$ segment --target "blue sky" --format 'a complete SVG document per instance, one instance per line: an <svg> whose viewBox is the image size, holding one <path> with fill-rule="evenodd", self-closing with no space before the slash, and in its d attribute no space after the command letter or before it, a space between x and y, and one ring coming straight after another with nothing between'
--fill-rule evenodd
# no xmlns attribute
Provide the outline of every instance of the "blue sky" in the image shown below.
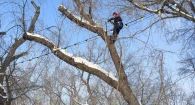
<svg viewBox="0 0 195 105"><path fill-rule="evenodd" d="M177 54L167 54L168 56L166 61L171 62L171 68L173 69L179 66L177 65L176 61L179 59L177 58L178 52L179 48L180 50L180 45L179 43L167 44L165 37L162 35L164 34L159 27L155 26L154 27L148 30L143 33L136 35L135 37L143 41L147 42L148 39L148 45L151 45L157 49L162 49L168 51L174 52ZM58 6L62 4L66 6L71 9L70 2L71 1L65 0L51 0L53 1L48 0L50 1L45 1L41 2L41 5L38 1L36 5L40 5L41 9L40 16L39 18L45 27L44 28L51 26L53 26L60 23L63 17L59 11L58 10ZM76 25L66 19L64 23L63 24L65 28L64 33L66 35L61 37L67 37L67 39L72 39L68 41L70 42L64 42L65 45L61 46L62 47L66 46L67 45L71 45L75 43L91 37L97 35L84 29L77 27L75 31L71 31ZM143 29L150 24L150 22L158 17L156 14L151 17L143 20L136 23L136 22L129 25L129 28L125 28L125 25L124 27L119 35L119 37L126 37L130 36L137 31ZM104 28L105 26L105 22L108 21L102 18L109 18L112 16L112 12L116 12L120 11L118 9L111 6L109 7L97 8L95 16L98 16L98 21ZM143 46L144 45L135 39L125 39L120 41L126 41L128 42L135 41L135 43L131 43L131 51ZM10 18L6 19L3 16L2 21L2 26L1 30L4 30L9 29L10 26L13 26L8 23L9 19ZM137 19L130 16L125 15L125 13L122 13L121 16L123 19L123 23L127 23L135 19ZM181 22L178 18L177 21L172 21L173 26L177 25ZM112 24L111 26L108 22L108 29L112 29ZM147 13L143 13L145 14L141 16L147 17ZM30 15L34 15L31 11ZM168 23L166 27L170 27ZM158 23L159 26L163 23ZM33 10L35 8L31 8L32 11ZM137 47L132 47L132 46L136 46ZM170 57L171 55L171 59L169 59ZM36 29L39 30L39 28ZM9 34L8 37L10 37ZM107 1L102 1L105 2Z"/></svg>
<svg viewBox="0 0 195 105"><path fill-rule="evenodd" d="M181 45L182 44L178 43L167 44L166 40L164 36L165 33L161 29L162 26L164 26L163 22L160 22L152 28L140 34L136 35L134 39L124 39L120 41L123 43L127 42L129 46L129 48L127 52L132 52L136 51L144 46L145 45L136 39L137 38L145 42L149 41L148 42L148 45L160 50L162 49L166 51L170 51L175 53L165 53L166 57L165 58L165 64L170 70L169 72L173 73L175 77L177 73L176 69L179 67L178 62L177 64L179 52ZM58 6L64 3L64 5L71 9L71 7L69 4L70 1L66 0L48 0L41 3L40 7L41 5L40 19L42 19L43 20L39 23L43 23L44 28L46 28L46 26L53 26L60 23L63 17L59 11L58 10ZM75 43L91 37L97 35L86 30L76 26L75 24L66 19L66 20L63 24L65 28L64 32L62 37L67 39L69 41L64 41L61 47L74 44ZM154 15L154 16L139 22L131 24L128 29L124 27L121 31L119 37L126 37L130 36L137 31L143 29L150 24L150 22L160 17L158 15ZM100 24L105 28L105 24L104 24L106 20L102 18L109 18L112 16L112 12L116 12L120 11L118 9L108 5L107 7L96 8L95 13L97 14L93 14L97 17L95 17ZM178 28L181 24L181 19L176 19L175 21L167 21L166 27L172 27L177 26ZM2 20L2 25L6 25L1 27L0 31L3 30L9 29L11 23L9 24L10 20L3 17ZM125 13L122 13L121 16L123 19L123 23L127 23L135 19L137 18L131 18L135 15L133 14L129 16L125 15ZM72 48L75 50L79 50L83 48L77 46L77 49ZM112 29L112 25L108 24L108 29ZM100 44L104 43L100 40L102 39L98 39ZM146 12L145 14L141 16L147 16ZM30 12L31 15L34 15L34 13ZM82 47L86 47L85 43ZM11 35L6 36L11 38ZM32 11L35 8L31 8ZM117 42L115 46L118 46ZM39 5L40 4L38 2L37 5ZM145 51L141 52L143 54L144 52ZM31 57L35 57L33 56L31 55ZM39 28L36 29L39 30ZM107 1L102 1L105 2ZM71 51L73 50L68 50Z"/></svg>

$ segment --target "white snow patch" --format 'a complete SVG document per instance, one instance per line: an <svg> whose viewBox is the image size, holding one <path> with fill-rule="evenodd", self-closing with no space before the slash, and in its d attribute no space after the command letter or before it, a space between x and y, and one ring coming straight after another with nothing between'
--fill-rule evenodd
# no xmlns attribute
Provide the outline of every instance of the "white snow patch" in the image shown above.
<svg viewBox="0 0 195 105"><path fill-rule="evenodd" d="M81 63L90 67L98 70L111 78L116 81L117 81L119 80L115 77L113 75L111 72L107 72L107 71L103 69L98 65L88 61L87 60L80 57L73 57L75 62L80 63Z"/></svg>
<svg viewBox="0 0 195 105"><path fill-rule="evenodd" d="M28 37L29 36L33 36L41 38L46 38L38 34L31 33L27 32Z"/></svg>
<svg viewBox="0 0 195 105"><path fill-rule="evenodd" d="M67 11L73 15L73 17L74 17L79 20L85 23L90 25L89 21L86 20L78 16L73 14L72 12L67 9L62 5L58 6L60 7L64 7Z"/></svg>
<svg viewBox="0 0 195 105"><path fill-rule="evenodd" d="M4 98L5 99L7 99L7 96L4 96L0 94L0 96Z"/></svg>
<svg viewBox="0 0 195 105"><path fill-rule="evenodd" d="M87 66L98 70L106 75L116 81L118 81L118 79L114 76L112 72L108 72L100 67L100 66L91 62L87 61L87 60L80 57L75 57L71 54L66 52L66 51L61 49L60 51L64 54L72 58L73 58L76 63L81 63Z"/></svg>
<svg viewBox="0 0 195 105"><path fill-rule="evenodd" d="M43 39L47 40L49 42L55 44L43 36L38 34L31 33L27 32L28 37L29 36L32 36Z"/></svg>
<svg viewBox="0 0 195 105"><path fill-rule="evenodd" d="M195 17L194 17L190 15L185 13L186 12L181 11L177 8L175 8L177 12L179 12L184 15L190 18L195 18Z"/></svg>
<svg viewBox="0 0 195 105"><path fill-rule="evenodd" d="M85 19L73 14L72 12L67 9L62 5L61 5L57 7L64 7L68 12L72 14L74 18L78 19L78 20L87 24L94 27L98 27L98 24L96 22L97 26L95 25L91 25L89 21L85 20Z"/></svg>
<svg viewBox="0 0 195 105"><path fill-rule="evenodd" d="M4 87L3 89L3 86L0 82L0 88L2 88L6 94ZM2 98L7 98L7 96L4 96L0 94L0 96L4 97Z"/></svg>
<svg viewBox="0 0 195 105"><path fill-rule="evenodd" d="M59 5L58 8L60 7L64 7L65 8L63 5Z"/></svg>
<svg viewBox="0 0 195 105"><path fill-rule="evenodd" d="M142 105L141 101L139 100L138 99L139 104Z"/></svg>
<svg viewBox="0 0 195 105"><path fill-rule="evenodd" d="M86 20L85 19L73 14L72 14L74 17L82 22L86 23L86 24L90 25L90 22Z"/></svg>
<svg viewBox="0 0 195 105"><path fill-rule="evenodd" d="M68 53L63 49L59 49L61 52L70 57L73 57L73 54Z"/></svg>

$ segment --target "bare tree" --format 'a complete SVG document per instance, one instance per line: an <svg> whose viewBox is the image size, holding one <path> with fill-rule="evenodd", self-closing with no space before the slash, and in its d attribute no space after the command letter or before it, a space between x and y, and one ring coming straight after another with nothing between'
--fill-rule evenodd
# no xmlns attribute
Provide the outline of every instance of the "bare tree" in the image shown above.
<svg viewBox="0 0 195 105"><path fill-rule="evenodd" d="M149 2L146 0L127 0L125 1L129 2L138 9L146 11L150 13L161 14L162 14L160 18L161 20L163 19L172 18L181 19L181 26L174 26L177 28L166 29L166 33L167 33L166 37L171 39L167 40L171 42L176 41L180 41L182 40L183 47L181 52L187 56L182 58L180 63L184 65L182 66L184 67L180 68L180 74L192 73L193 72L194 58L191 54L192 51L193 53L194 47L194 24L195 20L194 16L195 10L194 1L190 0L152 0ZM191 24L192 25L187 25L187 24Z"/></svg>
<svg viewBox="0 0 195 105"><path fill-rule="evenodd" d="M144 42L135 36L149 29L157 23L165 19L182 17L183 19L193 23L194 21L194 6L192 1L188 0L183 1L167 0L161 1L163 0L122 0L118 5L124 5L120 12L128 11L132 8L131 12L138 9L146 11L149 13L162 14L155 20L142 30L138 30L130 37L133 41L136 40L143 42L143 47L137 48L135 52L126 45L125 41L121 43L124 40L119 40L114 45L110 40L110 36L102 25L100 17L96 16L98 14L94 8L97 8L101 3L97 0L74 0L71 6L72 1L67 1L71 4L65 7L61 5L57 8L63 16L58 25L45 28L48 32L35 31L35 24L39 15L39 8L32 0L32 3L36 10L34 17L31 21L31 25L27 31L26 27L28 26L25 17L27 0L26 0L22 6L22 19L20 20L22 25L18 25L22 28L23 39L16 39L16 41L8 52L3 48L8 45L3 45L4 43L0 43L1 49L4 53L1 52L3 56L1 58L2 80L5 78L5 82L8 90L14 90L6 93L10 96L13 95L18 96L12 104L21 104L27 102L30 104L34 104L41 105L46 103L51 105L82 104L86 102L93 105L100 104L107 104L111 105L116 104L123 105L127 104L134 105L141 105L153 104L158 105L162 104L177 103L188 97L182 92L184 90L174 89L178 87L171 79L164 64L165 59L164 57L168 51L158 50L153 47L149 46L148 42ZM16 51L20 45L24 43L26 39L43 45L49 49L53 55L49 56L44 62L36 64L36 68L26 69L20 66L16 66L13 62L13 66L8 66L13 61L27 53L27 50L16 56ZM71 49L73 55L67 52L60 46L68 45L70 40L67 37L74 37L69 31L66 27L70 27L65 22L71 22L72 30L74 34L75 32L72 27L76 28L75 24L79 26L78 31L83 30L89 33L94 33L100 36L102 40L100 46L94 43L90 43L90 48L83 53L82 50L76 51ZM177 39L181 36L185 36L185 33L191 31L188 35L193 35L192 33L193 27L188 30L177 30L173 33L171 39ZM40 82L36 84L33 84L30 79L30 75L41 75L41 80L39 77ZM190 59L190 63L185 63L189 68L193 67L194 62ZM15 77L14 73L20 73L25 72L23 76L19 77ZM45 72L39 74L33 73L34 70L42 70ZM0 92L3 97L4 95L3 88ZM118 0L114 0L108 3L118 2ZM185 102L191 103L190 98ZM30 89L37 89L31 93ZM46 55L51 54L48 50ZM61 64L65 62L70 65ZM180 100L175 98L180 97L182 99ZM181 94L177 93L177 91L181 91ZM126 51L130 49L131 53ZM178 32L182 32L179 34L175 34ZM84 90L85 94L81 94ZM22 78L26 80L21 81ZM144 53L143 55L139 53ZM140 57L135 57L139 55Z"/></svg>
<svg viewBox="0 0 195 105"><path fill-rule="evenodd" d="M10 75L9 73L7 77L7 72L8 68L11 63L12 62L21 57L26 55L27 53L27 51L21 52L23 53L16 54L16 50L26 41L22 38L15 38L15 42L10 46L9 46L7 50L4 50L5 54L4 53L1 57L1 66L0 71L2 75L1 76L0 81L1 85L4 84L3 82L5 82L5 84L3 89L1 88L1 93L5 92L3 90L7 90L6 95L5 97L4 95L5 93L0 96L1 100L0 101L1 104L10 105L12 100L15 99L12 96L10 83L11 79L8 77L12 77L12 72L16 69L11 69ZM37 6L34 2L34 1L31 2L34 7L36 11L34 16L32 20L28 29L29 30L26 30L25 15L25 10L27 2L27 0L25 0L24 2L23 0L23 5L21 5L17 3L15 4L21 6L21 25L15 25L21 27L23 32L29 31L27 32L33 32L35 27L35 24L39 16L40 11L40 7ZM9 2L5 2L5 4L10 5L11 3L11 5L15 3L16 2ZM8 31L13 28L16 26L12 27L6 31ZM2 4L4 4L3 2ZM13 80L12 82L14 82ZM18 97L17 95L16 97Z"/></svg>
<svg viewBox="0 0 195 105"><path fill-rule="evenodd" d="M113 87L120 91L124 98L129 104L138 105L139 105L139 103L137 99L133 93L132 89L129 87L131 87L128 82L126 73L125 72L122 64L121 59L117 52L116 47L111 43L110 38L106 33L104 29L98 25L95 21L90 18L88 14L84 11L82 3L78 0L75 0L75 2L77 6L81 16L83 16L85 20L89 22L88 23L83 21L77 17L65 8L63 6L59 6L59 11L60 11L71 20L80 26L81 26L101 36L101 37L105 42L106 43L109 50L110 54L112 58L118 74L119 79L115 79L112 77L108 75L110 74L106 72L101 69L95 68L88 65L81 62L76 62L76 60L77 58L72 57L68 55L61 50L57 48L57 47L54 43L43 37L37 37L37 35L33 35L32 33L28 33L28 32L24 34L23 38L29 40L33 40L46 46L58 57L68 63L78 68L91 74L95 75L100 78Z"/></svg>

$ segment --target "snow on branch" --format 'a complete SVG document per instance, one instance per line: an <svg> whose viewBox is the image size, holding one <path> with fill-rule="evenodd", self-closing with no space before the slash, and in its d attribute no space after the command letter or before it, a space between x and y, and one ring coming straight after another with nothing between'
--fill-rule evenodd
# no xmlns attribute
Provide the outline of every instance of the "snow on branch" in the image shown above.
<svg viewBox="0 0 195 105"><path fill-rule="evenodd" d="M90 22L85 19L73 14L72 12L67 9L62 5L61 5L59 6L58 7L59 11L63 13L64 13L68 18L70 13L75 19L79 21L87 24L93 27L98 27L99 25L98 26L96 22L95 25L91 25Z"/></svg>
<svg viewBox="0 0 195 105"><path fill-rule="evenodd" d="M157 14L160 11L164 13L167 13L167 14L178 15L179 16L181 15L181 17L183 17L189 20L192 20L194 22L195 21L195 17L188 13L188 11L180 5L180 4L174 1L171 2L172 5L174 5L176 8L173 8L172 6L169 6L169 8L173 9L173 11L169 11L162 8L163 7L165 6L166 0L164 2L162 6L161 9L156 9L156 10L154 10L147 7L147 6L140 5L133 0L129 0L136 7L142 10L145 10L151 13L156 13ZM163 9L162 11L161 9Z"/></svg>
<svg viewBox="0 0 195 105"><path fill-rule="evenodd" d="M181 15L187 18L188 19L192 19L190 20L195 21L194 18L195 20L195 17L188 14L182 11L181 12L178 8L174 9L179 13L181 14L179 15Z"/></svg>
<svg viewBox="0 0 195 105"><path fill-rule="evenodd" d="M5 99L7 99L7 96L4 96L0 94L1 97Z"/></svg>
<svg viewBox="0 0 195 105"><path fill-rule="evenodd" d="M78 20L87 24L90 25L90 22L78 16L73 14L72 12L67 9L62 5L58 6L59 10L62 11L62 9L66 10L66 12L70 14L75 18Z"/></svg>
<svg viewBox="0 0 195 105"><path fill-rule="evenodd" d="M29 33L29 32L27 32L23 35L23 39L27 40L26 39L31 41L35 39L37 39L37 40L45 40L45 42L40 41L41 44L45 45L45 46L50 46L51 48L55 46L55 44L51 41L49 39L46 38L41 35L35 34L34 33ZM46 43L45 42L46 42Z"/></svg>
<svg viewBox="0 0 195 105"><path fill-rule="evenodd" d="M4 90L2 91L4 92L0 94L1 97L5 99L7 98L5 89L4 88L2 84L0 82L0 89ZM5 95L5 96L4 97L4 95Z"/></svg>
<svg viewBox="0 0 195 105"><path fill-rule="evenodd" d="M94 25L90 24L90 22L86 20L85 19L78 16L74 14L63 6L64 5L60 5L59 7L58 5L58 10L72 21L79 25L80 26L90 30L93 32L97 33L98 29L97 31L97 27L100 28L101 28L100 25L99 26L96 22Z"/></svg>
<svg viewBox="0 0 195 105"><path fill-rule="evenodd" d="M91 62L90 62L87 60L80 57L75 57L71 54L66 52L65 50L58 48L54 50L52 51L54 51L58 50L62 52L63 54L68 56L72 58L72 60L73 58L75 63L80 63L85 65L89 67L97 70L103 73L109 77L116 81L118 81L118 79L114 76L112 72L108 72L100 67L100 66Z"/></svg>
<svg viewBox="0 0 195 105"><path fill-rule="evenodd" d="M63 60L69 64L70 64L80 69L93 74L97 76L102 79L102 77L104 81L107 81L107 79L114 80L111 82L116 82L119 80L112 74L114 73L108 72L107 71L103 69L99 66L98 65L88 61L87 60L80 57L76 57L69 53L65 52L65 50L63 49L57 48L53 42L44 37L40 35L27 32L23 37L28 40L33 40L46 46L50 48L53 53L59 58Z"/></svg>
<svg viewBox="0 0 195 105"><path fill-rule="evenodd" d="M80 0L74 0L78 8L78 10L81 16L84 17L86 20L89 21L90 24L95 25L96 23L92 19L91 13L89 12L89 14L88 13L86 13L85 9L84 9L84 5L83 6ZM89 10L90 11L90 10Z"/></svg>
<svg viewBox="0 0 195 105"><path fill-rule="evenodd" d="M35 37L44 39L48 41L49 42L55 44L49 40L41 35L32 33L27 32L26 34L29 36L34 36Z"/></svg>

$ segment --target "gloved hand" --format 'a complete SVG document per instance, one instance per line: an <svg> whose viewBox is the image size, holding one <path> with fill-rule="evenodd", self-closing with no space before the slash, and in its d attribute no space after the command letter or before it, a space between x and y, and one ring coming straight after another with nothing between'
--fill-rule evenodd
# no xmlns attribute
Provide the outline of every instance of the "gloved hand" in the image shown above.
<svg viewBox="0 0 195 105"><path fill-rule="evenodd" d="M111 19L108 19L108 22L111 22Z"/></svg>

